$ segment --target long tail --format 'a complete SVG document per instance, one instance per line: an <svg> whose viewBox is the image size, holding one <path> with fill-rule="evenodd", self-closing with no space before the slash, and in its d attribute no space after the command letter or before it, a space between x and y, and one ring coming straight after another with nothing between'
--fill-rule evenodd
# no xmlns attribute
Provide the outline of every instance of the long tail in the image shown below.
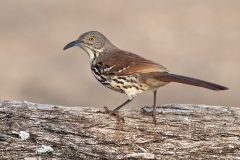
<svg viewBox="0 0 240 160"><path fill-rule="evenodd" d="M225 90L229 89L227 87L223 86L213 83L201 80L189 77L173 74L168 73L158 77L159 80L169 82L175 82L182 83L195 86L201 87L213 90Z"/></svg>

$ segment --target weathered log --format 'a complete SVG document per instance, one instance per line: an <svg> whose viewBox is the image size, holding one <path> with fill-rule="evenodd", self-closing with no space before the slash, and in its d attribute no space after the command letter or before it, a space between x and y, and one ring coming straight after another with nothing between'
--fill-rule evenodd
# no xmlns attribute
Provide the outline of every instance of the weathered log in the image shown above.
<svg viewBox="0 0 240 160"><path fill-rule="evenodd" d="M125 123L118 122L115 117L105 114L102 109L86 107L66 107L53 105L39 104L23 101L0 101L0 123L1 127L0 132L0 159L27 159L25 160L43 159L140 159L240 159L240 108L234 107L212 106L189 104L171 104L159 106L157 118L158 122L156 126L152 123L152 118L142 114L140 109L122 109L119 113L125 117ZM30 133L30 137L26 140L20 138L17 132L24 131ZM53 150L49 152L38 150L41 145L50 146Z"/></svg>

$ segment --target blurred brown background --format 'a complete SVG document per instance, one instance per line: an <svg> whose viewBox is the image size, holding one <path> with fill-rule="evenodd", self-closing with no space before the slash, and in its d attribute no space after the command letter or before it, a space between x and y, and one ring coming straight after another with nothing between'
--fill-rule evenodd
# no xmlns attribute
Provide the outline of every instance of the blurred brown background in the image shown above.
<svg viewBox="0 0 240 160"><path fill-rule="evenodd" d="M218 83L227 86L231 90L218 92L180 84L170 84L158 90L158 104L171 103L190 103L216 105L239 106L240 99L239 95L240 71L240 0L234 0L149 0L97 0L93 1L87 0L20 0L0 0L0 7L0 96L1 100L24 100L43 103L72 106L91 106L102 107L106 105L110 107L115 107L127 99L126 95L120 94L110 90L101 85L93 76L90 70L88 56L84 51L76 47L63 51L62 48L69 42L78 38L82 33L92 30L100 31L118 47L136 53L161 64L166 67L173 73L189 76ZM152 104L152 93L148 92L140 95L128 106L133 107L139 107Z"/></svg>

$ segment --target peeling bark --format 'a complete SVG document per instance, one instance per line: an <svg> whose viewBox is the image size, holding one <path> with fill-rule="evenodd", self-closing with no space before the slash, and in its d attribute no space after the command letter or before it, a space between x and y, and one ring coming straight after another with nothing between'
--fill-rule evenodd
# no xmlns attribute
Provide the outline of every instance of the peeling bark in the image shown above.
<svg viewBox="0 0 240 160"><path fill-rule="evenodd" d="M28 160L41 159L139 159L166 159L170 160L177 159L240 159L240 108L234 107L208 106L204 105L184 104L172 104L159 106L157 118L158 122L156 126L152 123L151 117L143 116L139 109L124 109L119 112L125 119L125 123L118 122L115 117L104 114L103 109L84 107L66 107L53 105L39 104L29 102L11 101L0 101L0 129L0 159L24 159ZM36 151L42 144L53 148L53 152L40 153ZM30 134L30 138L26 140L22 140L15 132L26 131Z"/></svg>

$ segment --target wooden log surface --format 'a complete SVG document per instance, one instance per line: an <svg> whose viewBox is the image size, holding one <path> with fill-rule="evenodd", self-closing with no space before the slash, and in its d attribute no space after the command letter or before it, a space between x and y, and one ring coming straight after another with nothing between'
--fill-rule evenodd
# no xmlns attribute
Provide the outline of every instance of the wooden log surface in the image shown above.
<svg viewBox="0 0 240 160"><path fill-rule="evenodd" d="M123 109L119 112L125 119L125 123L118 122L115 117L105 114L102 109L91 107L70 107L33 103L25 101L0 101L0 159L26 159L24 160L47 159L115 159L169 159L167 160L179 159L240 159L240 108L236 107L214 106L187 104L171 104L158 106L157 125L154 125L151 118L142 114L140 109ZM25 131L30 134L29 138L25 140L20 138L18 134L21 131ZM44 145L53 148L47 152L39 150Z"/></svg>

